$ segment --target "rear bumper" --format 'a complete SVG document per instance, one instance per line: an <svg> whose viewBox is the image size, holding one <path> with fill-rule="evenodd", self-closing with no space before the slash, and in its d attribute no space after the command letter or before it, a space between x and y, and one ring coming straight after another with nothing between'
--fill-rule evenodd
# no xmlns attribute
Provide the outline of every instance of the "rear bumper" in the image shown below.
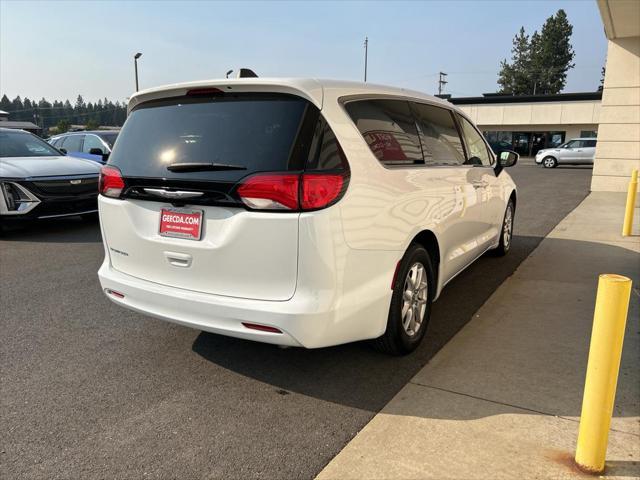
<svg viewBox="0 0 640 480"><path fill-rule="evenodd" d="M102 288L109 299L121 306L159 319L205 331L238 338L280 345L316 348L336 344L330 336L325 335L335 321L336 311L332 308L330 298L324 299L317 294L307 298L303 295L296 295L289 301L263 301L206 294L167 286L129 276L113 269L107 258L100 268L98 274ZM278 328L282 333L265 332L246 328L241 322L256 324ZM113 290L124 295L121 299L108 291Z"/></svg>

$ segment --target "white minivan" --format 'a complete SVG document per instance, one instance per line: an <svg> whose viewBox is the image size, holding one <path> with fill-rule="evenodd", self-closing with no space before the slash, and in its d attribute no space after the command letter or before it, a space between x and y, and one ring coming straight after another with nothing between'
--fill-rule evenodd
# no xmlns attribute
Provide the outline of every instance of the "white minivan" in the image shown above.
<svg viewBox="0 0 640 480"><path fill-rule="evenodd" d="M489 249L504 255L510 248L516 201L516 186L504 168L516 164L517 154L505 150L497 158L469 117L448 102L417 92L362 83L308 79L274 79L252 78L185 83L141 91L130 98L128 118L101 176L99 206L105 253L98 277L107 296L119 305L154 317L214 333L280 345L316 348L369 339L382 350L398 355L412 351L425 336L432 303L450 280Z"/></svg>

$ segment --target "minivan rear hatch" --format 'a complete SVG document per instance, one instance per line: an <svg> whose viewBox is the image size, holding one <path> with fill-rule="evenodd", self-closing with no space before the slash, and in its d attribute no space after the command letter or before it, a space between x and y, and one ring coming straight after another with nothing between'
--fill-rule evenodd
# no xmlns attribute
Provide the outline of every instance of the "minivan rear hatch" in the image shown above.
<svg viewBox="0 0 640 480"><path fill-rule="evenodd" d="M266 300L286 300L292 297L296 287L298 251L298 212L252 211L244 207L234 193L243 179L261 172L300 172L304 169L319 116L319 110L307 100L294 95L279 93L225 93L216 89L204 89L183 96L146 101L133 108L118 138L107 166L119 170L123 181L123 188L116 198L100 197L100 213L104 236L113 268L129 275L164 285L212 294ZM162 219L190 222L185 235L170 235Z"/></svg>

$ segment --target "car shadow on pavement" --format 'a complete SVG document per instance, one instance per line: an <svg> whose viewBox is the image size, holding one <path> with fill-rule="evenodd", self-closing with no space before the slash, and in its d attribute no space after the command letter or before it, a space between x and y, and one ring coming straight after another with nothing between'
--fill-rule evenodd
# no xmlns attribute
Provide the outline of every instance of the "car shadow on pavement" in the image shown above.
<svg viewBox="0 0 640 480"><path fill-rule="evenodd" d="M451 382L452 390L471 397L479 390L486 406L470 412L461 405L404 405L401 411L384 411L391 414L462 420L468 420L506 413L543 413L554 410L558 416L579 417L597 281L593 277L593 291L589 284L593 272L626 274L638 284L638 254L630 249L597 243L549 238L542 247L554 264L543 267L527 265L526 279L519 278L493 301L494 307L518 308L516 303L511 303L510 290L518 283L531 282L532 289L529 300L537 301L538 296L553 304L559 318L548 318L541 322L535 309L521 313L523 320L512 321L491 317L490 321L499 328L512 328L493 351L489 348L494 331L485 329L482 336L470 341L486 363L484 368L475 368L474 378L461 379L474 358L446 359L437 368L444 372L453 371L458 379ZM271 385L276 389L289 391L344 405L374 412L380 411L474 315L540 242L540 237L514 237L514 249L504 258L482 257L446 287L441 297L434 305L425 341L414 353L403 357L395 357L375 352L364 342L314 350L296 348L282 349L269 345L229 338L204 332L199 335L193 345L193 350L206 359L232 371ZM639 415L640 401L633 393L639 374L633 371L633 356L638 354L638 330L635 303L629 313L627 336L620 379L626 386L619 389L614 417L632 417ZM527 332L537 332L561 321L564 312L573 320L557 328L558 332L544 330L537 338L527 339ZM564 291L544 292L545 281L563 285ZM545 405L540 411L514 408L528 403ZM512 361L494 365L491 359L498 354ZM499 389L508 392L504 397L490 398ZM432 378L419 378L428 386ZM582 261L586 256L592 260L588 266ZM448 392L436 385L434 391ZM638 296L637 286L631 296ZM553 369L548 378L545 372ZM580 277L581 283L572 285Z"/></svg>
<svg viewBox="0 0 640 480"><path fill-rule="evenodd" d="M69 217L16 223L3 226L4 231L0 232L0 241L32 242L45 243L97 243L102 241L99 226L98 217L97 215L86 218L76 217Z"/></svg>
<svg viewBox="0 0 640 480"><path fill-rule="evenodd" d="M432 316L425 339L420 347L410 355L402 357L389 356L375 351L365 342L312 350L297 348L281 349L270 345L230 338L202 331L193 344L193 350L203 357L225 368L272 385L278 389L282 389L373 412L379 411L471 318L502 282L511 275L520 264L541 241L541 237L515 236L512 249L507 257L497 258L485 255L452 281L443 291L441 297L433 306Z"/></svg>

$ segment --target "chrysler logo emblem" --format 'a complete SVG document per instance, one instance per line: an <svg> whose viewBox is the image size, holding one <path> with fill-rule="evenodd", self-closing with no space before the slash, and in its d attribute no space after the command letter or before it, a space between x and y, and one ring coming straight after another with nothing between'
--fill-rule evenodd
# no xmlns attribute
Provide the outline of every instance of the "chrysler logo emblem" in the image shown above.
<svg viewBox="0 0 640 480"><path fill-rule="evenodd" d="M78 180L70 180L70 183L74 185L80 184L83 181L80 179L76 179Z"/></svg>

